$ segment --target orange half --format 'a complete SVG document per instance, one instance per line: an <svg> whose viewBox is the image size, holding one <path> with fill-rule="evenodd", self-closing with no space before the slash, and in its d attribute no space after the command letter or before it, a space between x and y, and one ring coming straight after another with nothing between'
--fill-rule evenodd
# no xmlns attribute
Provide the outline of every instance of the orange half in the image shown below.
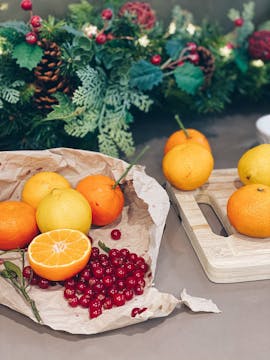
<svg viewBox="0 0 270 360"><path fill-rule="evenodd" d="M40 276L49 280L56 281L60 281L65 280L75 275L85 267L90 257L91 251L91 243L88 237L78 230L64 229L57 229L38 235L33 239L28 248L28 257L30 265L35 273Z"/></svg>

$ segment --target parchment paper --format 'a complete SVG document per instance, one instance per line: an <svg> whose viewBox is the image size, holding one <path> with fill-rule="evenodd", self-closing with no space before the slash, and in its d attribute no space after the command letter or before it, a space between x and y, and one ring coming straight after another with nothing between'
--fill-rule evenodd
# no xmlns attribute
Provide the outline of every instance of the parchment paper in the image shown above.
<svg viewBox="0 0 270 360"><path fill-rule="evenodd" d="M165 190L160 186L156 180L146 174L143 167L136 165L130 171L121 185L125 195L125 205L121 216L112 224L102 227L92 227L89 233L94 241L94 247L100 239L109 247L120 248L125 247L145 258L151 268L151 272L147 279L147 284L143 295L137 296L123 306L104 311L102 315L90 321L87 309L69 307L63 296L63 289L60 285L43 290L33 286L29 291L29 295L34 299L44 324L56 330L60 330L75 334L93 334L134 324L151 318L167 316L179 305L184 304L194 311L220 312L218 308L209 300L191 297L184 289L179 299L170 294L162 293L152 286L160 244L169 208L169 199ZM55 171L66 177L74 188L80 179L88 175L100 173L118 179L129 164L121 160L93 152L64 148L57 148L43 151L20 151L0 152L0 201L9 200L20 200L22 188L26 180L34 174L41 171ZM31 318L36 321L31 309L8 282L0 277L0 303ZM115 241L110 238L111 229L118 227L122 232L121 240ZM131 317L131 312L134 307L147 307L146 311L135 317ZM7 254L11 259L19 264L15 254Z"/></svg>

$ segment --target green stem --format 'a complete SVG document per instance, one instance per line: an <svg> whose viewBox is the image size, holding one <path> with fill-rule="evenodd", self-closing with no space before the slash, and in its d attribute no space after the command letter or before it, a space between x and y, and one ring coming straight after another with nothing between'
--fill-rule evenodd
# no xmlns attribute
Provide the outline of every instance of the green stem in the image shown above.
<svg viewBox="0 0 270 360"><path fill-rule="evenodd" d="M106 244L101 241L98 241L98 244L99 246L104 252L109 253L109 252L111 249L105 245Z"/></svg>
<svg viewBox="0 0 270 360"><path fill-rule="evenodd" d="M189 138L190 138L189 134L187 130L184 126L178 115L175 115L175 119L177 122L179 126L184 132L186 137Z"/></svg>
<svg viewBox="0 0 270 360"><path fill-rule="evenodd" d="M162 69L164 69L171 63L172 59L170 58L160 66L160 69L164 70Z"/></svg>
<svg viewBox="0 0 270 360"><path fill-rule="evenodd" d="M146 145L138 155L131 163L126 169L122 175L120 177L114 184L112 187L114 189L118 186L121 180L127 175L130 170L138 161L143 155L150 147L149 145Z"/></svg>

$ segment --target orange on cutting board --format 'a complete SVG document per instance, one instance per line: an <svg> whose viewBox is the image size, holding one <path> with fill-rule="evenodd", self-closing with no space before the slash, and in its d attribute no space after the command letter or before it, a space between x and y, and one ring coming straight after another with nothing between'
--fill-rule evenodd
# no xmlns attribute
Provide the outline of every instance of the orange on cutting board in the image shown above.
<svg viewBox="0 0 270 360"><path fill-rule="evenodd" d="M248 236L261 238L270 237L270 187L262 184L250 184L242 187L235 191L230 197L227 204L227 215L232 226L240 233Z"/></svg>
<svg viewBox="0 0 270 360"><path fill-rule="evenodd" d="M35 208L37 208L38 205L43 198L50 193L53 189L58 188L70 188L71 186L68 181L65 177L55 172L45 171L37 173L28 179L25 183L22 192L22 200Z"/></svg>
<svg viewBox="0 0 270 360"><path fill-rule="evenodd" d="M175 187L182 190L193 190L203 185L208 179L214 167L214 159L211 153L201 145L196 143L189 142L174 147L163 157L162 166L163 173L166 179Z"/></svg>
<svg viewBox="0 0 270 360"><path fill-rule="evenodd" d="M65 280L75 275L85 267L90 257L91 251L91 243L88 237L80 231L68 229L59 229L41 234L35 237L30 244L28 248L28 256L29 262L34 272L40 276L53 281L60 281Z"/></svg>
<svg viewBox="0 0 270 360"><path fill-rule="evenodd" d="M2 201L0 204L0 250L9 250L19 248L23 248L37 235L39 231L37 225L35 215L35 209L29 205L23 202L19 201Z"/></svg>
<svg viewBox="0 0 270 360"><path fill-rule="evenodd" d="M164 149L164 154L171 150L174 146L183 144L184 143L197 143L201 145L211 152L211 148L209 143L205 135L199 131L195 129L189 128L186 129L177 115L175 117L181 129L182 130L175 131L174 133L170 135L165 144Z"/></svg>
<svg viewBox="0 0 270 360"><path fill-rule="evenodd" d="M88 201L92 210L92 222L94 225L103 226L111 223L118 218L122 211L124 204L124 196L119 186L114 187L116 181L109 177L101 174L95 175L90 175L80 180L76 188Z"/></svg>

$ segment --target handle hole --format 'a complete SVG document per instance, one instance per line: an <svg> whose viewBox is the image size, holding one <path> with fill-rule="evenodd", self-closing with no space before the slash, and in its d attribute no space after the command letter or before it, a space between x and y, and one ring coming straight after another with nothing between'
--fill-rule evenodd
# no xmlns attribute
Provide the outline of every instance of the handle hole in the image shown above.
<svg viewBox="0 0 270 360"><path fill-rule="evenodd" d="M198 204L211 229L216 235L219 235L224 237L228 237L229 236L223 225L212 206L206 203L198 203Z"/></svg>

